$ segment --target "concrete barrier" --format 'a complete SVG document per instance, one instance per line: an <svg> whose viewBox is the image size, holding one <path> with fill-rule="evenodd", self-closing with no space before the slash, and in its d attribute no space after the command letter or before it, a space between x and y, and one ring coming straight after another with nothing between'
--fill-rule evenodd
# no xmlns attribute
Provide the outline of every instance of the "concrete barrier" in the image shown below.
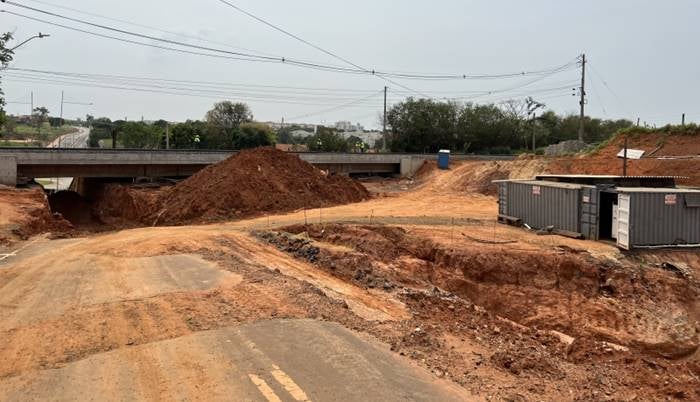
<svg viewBox="0 0 700 402"><path fill-rule="evenodd" d="M0 184L11 186L15 186L17 183L17 166L16 157L4 156L0 158Z"/></svg>

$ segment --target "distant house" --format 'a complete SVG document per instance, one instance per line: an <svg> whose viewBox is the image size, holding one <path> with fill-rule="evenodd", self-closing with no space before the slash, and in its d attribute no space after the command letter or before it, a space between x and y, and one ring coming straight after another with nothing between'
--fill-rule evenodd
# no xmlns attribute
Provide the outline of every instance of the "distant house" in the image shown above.
<svg viewBox="0 0 700 402"><path fill-rule="evenodd" d="M308 150L308 146L304 144L277 144L275 145L276 149L286 152L307 152Z"/></svg>

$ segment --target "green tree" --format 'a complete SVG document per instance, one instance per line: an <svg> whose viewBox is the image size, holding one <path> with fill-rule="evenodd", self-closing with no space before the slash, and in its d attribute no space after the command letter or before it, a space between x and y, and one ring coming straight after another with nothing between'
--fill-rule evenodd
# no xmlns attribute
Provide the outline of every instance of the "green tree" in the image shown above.
<svg viewBox="0 0 700 402"><path fill-rule="evenodd" d="M157 149L160 145L165 133L164 129L154 124L149 124L141 122L125 122L118 130L117 135L122 144L127 148L146 149Z"/></svg>
<svg viewBox="0 0 700 402"><path fill-rule="evenodd" d="M335 129L322 126L318 126L316 134L307 138L306 141L309 150L319 152L347 152L349 149L348 143Z"/></svg>
<svg viewBox="0 0 700 402"><path fill-rule="evenodd" d="M17 122L15 118L11 116L7 116L4 123L4 129L8 136L12 136L16 133L15 132L17 126Z"/></svg>
<svg viewBox="0 0 700 402"><path fill-rule="evenodd" d="M206 146L209 148L220 149L231 149L236 147L240 133L240 125L244 123L252 122L253 116L248 106L244 103L234 103L229 101L217 102L212 109L208 111L205 118L208 126Z"/></svg>
<svg viewBox="0 0 700 402"><path fill-rule="evenodd" d="M7 47L7 42L13 39L13 33L8 32L0 35L0 69L6 68L13 58L13 51ZM4 92L0 86L0 129L4 126L6 119L6 113L4 107L6 103L4 97Z"/></svg>
<svg viewBox="0 0 700 402"><path fill-rule="evenodd" d="M91 127L89 138L89 147L99 147L99 141L106 139L112 139L113 124L109 118L105 117L101 117L96 119L88 115L90 123Z"/></svg>
<svg viewBox="0 0 700 402"><path fill-rule="evenodd" d="M458 141L457 122L459 111L459 105L452 102L438 102L431 100L410 98L391 108L387 114L387 122L391 129L391 134L389 140L389 147L392 151L411 152L436 152L442 148L454 148Z"/></svg>
<svg viewBox="0 0 700 402"><path fill-rule="evenodd" d="M236 144L236 149L256 148L254 147L274 145L275 141L275 134L269 125L261 123L242 123L239 128L239 133Z"/></svg>
<svg viewBox="0 0 700 402"><path fill-rule="evenodd" d="M186 122L177 124L171 127L170 132L170 147L176 149L194 149L200 147L207 147L206 144L207 124L201 121L197 121L187 120Z"/></svg>

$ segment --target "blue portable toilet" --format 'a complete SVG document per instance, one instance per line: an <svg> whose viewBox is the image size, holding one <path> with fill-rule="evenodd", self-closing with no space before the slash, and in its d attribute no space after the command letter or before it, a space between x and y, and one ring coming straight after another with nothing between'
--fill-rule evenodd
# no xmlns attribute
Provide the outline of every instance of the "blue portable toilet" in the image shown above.
<svg viewBox="0 0 700 402"><path fill-rule="evenodd" d="M449 168L450 150L440 150L438 154L438 165L439 169L445 170Z"/></svg>

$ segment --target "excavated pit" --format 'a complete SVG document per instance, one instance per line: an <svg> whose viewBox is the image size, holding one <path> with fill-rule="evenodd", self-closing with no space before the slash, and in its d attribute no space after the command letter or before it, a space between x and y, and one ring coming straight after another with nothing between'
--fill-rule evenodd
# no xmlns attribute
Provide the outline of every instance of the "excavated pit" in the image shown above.
<svg viewBox="0 0 700 402"><path fill-rule="evenodd" d="M575 338L612 342L647 354L675 358L692 355L698 348L697 307L698 287L695 283L668 271L599 260L586 253L510 250L506 247L499 249L472 248L452 249L423 238L412 235L401 227L342 225L333 224L285 227L279 232L258 233L260 238L297 257L306 259L336 276L361 287L381 289L390 292L400 288L429 289L436 287L455 294L499 316L532 328L554 330Z"/></svg>

